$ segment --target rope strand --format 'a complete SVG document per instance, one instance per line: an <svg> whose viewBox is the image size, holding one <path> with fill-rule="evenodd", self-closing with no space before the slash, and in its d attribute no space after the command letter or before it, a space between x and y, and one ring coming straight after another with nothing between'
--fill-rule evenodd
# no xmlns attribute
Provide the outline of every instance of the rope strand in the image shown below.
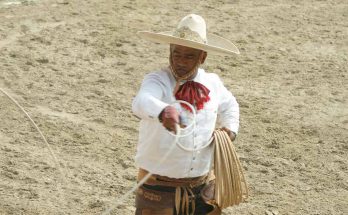
<svg viewBox="0 0 348 215"><path fill-rule="evenodd" d="M169 149L166 153L157 164L155 168L155 169L159 168L162 164L168 157L176 146L181 146L178 141L180 137L183 137L191 134L191 132L187 133L188 134L181 135L181 132L186 130L189 128L193 127L192 132L195 128L195 121L194 119L193 122L185 128L182 129L177 123L176 126L176 135L170 132L168 132L174 136L174 140L173 143ZM117 199L115 203L102 213L102 215L106 215L110 214L112 210L113 210L120 205L134 192L141 186L153 175L150 171L144 178L140 181L131 189L125 194L120 198ZM193 118L195 119L195 110L193 106L188 103L189 102L183 101L178 100L171 104L179 103L183 103L189 105L192 110L193 114Z"/></svg>
<svg viewBox="0 0 348 215"><path fill-rule="evenodd" d="M66 175L65 169L63 169L62 170L61 165L52 149L40 129L35 122L20 104L4 90L0 88L0 91L16 105L26 116L30 121L32 125L33 125L40 135L42 139L49 151L52 158L53 158L55 165L58 170L63 181L66 185L68 184L66 178L67 173ZM66 195L65 194L63 195L60 182L59 184L58 182L58 190L60 194L60 198L61 198ZM68 203L66 201L66 200L62 202Z"/></svg>

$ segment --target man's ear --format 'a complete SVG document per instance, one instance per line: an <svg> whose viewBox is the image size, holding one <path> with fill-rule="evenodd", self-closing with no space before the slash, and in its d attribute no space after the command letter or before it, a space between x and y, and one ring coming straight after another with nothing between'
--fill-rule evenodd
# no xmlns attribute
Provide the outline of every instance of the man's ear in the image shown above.
<svg viewBox="0 0 348 215"><path fill-rule="evenodd" d="M203 51L202 55L201 56L201 64L205 64L204 63L207 57L207 52Z"/></svg>

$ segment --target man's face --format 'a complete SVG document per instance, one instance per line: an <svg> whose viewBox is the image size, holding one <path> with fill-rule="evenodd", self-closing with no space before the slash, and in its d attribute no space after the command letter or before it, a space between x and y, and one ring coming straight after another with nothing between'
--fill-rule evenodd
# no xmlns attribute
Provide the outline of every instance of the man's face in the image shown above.
<svg viewBox="0 0 348 215"><path fill-rule="evenodd" d="M177 45L171 44L170 48L172 60L172 66L176 72L178 76L183 76L193 70L197 64L197 63L201 64L205 62L204 61L207 55L207 53L201 50L195 49L188 47Z"/></svg>

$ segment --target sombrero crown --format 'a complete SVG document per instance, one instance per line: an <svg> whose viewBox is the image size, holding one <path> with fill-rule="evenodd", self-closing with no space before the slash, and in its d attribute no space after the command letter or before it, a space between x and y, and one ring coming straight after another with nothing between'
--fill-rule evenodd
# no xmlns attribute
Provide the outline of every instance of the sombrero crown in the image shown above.
<svg viewBox="0 0 348 215"><path fill-rule="evenodd" d="M238 54L240 53L237 47L233 43L228 40L216 35L212 34L207 34L206 28L206 24L204 20L201 16L194 14L189 14L182 19L179 23L177 27L174 31L166 32L155 33L147 31L143 31L137 32L141 37L150 41L161 43L171 44L175 44L193 48L206 51L210 53L223 54Z"/></svg>

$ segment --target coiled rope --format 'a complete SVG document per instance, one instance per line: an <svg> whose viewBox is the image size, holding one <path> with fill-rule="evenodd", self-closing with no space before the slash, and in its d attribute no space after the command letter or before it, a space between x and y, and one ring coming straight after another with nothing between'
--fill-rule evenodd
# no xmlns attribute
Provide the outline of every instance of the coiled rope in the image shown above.
<svg viewBox="0 0 348 215"><path fill-rule="evenodd" d="M215 186L215 201L220 208L226 208L230 206L237 205L242 202L245 201L248 196L248 190L247 185L241 165L232 142L228 135L226 131L220 130L214 130L214 173L216 177Z"/></svg>
<svg viewBox="0 0 348 215"><path fill-rule="evenodd" d="M167 152L157 164L155 169L159 168L168 157L176 146L186 151L198 151L204 149L213 142L215 146L214 151L214 173L216 177L215 192L215 201L220 208L225 208L230 206L237 205L245 200L248 196L248 190L241 165L231 140L226 132L222 130L215 130L212 138L205 144L200 147L192 148L185 147L180 143L179 138L190 135L195 131L196 127L195 123L196 113L194 107L186 101L178 100L171 104L172 105L179 103L183 103L189 106L192 110L193 117L192 118L192 122L185 128L181 128L177 123L176 128L176 134L171 133L174 137L173 143ZM102 215L106 215L120 205L134 192L150 178L153 173L149 173L131 189L114 203L111 207L103 212ZM187 130L192 129L187 132L182 132Z"/></svg>

